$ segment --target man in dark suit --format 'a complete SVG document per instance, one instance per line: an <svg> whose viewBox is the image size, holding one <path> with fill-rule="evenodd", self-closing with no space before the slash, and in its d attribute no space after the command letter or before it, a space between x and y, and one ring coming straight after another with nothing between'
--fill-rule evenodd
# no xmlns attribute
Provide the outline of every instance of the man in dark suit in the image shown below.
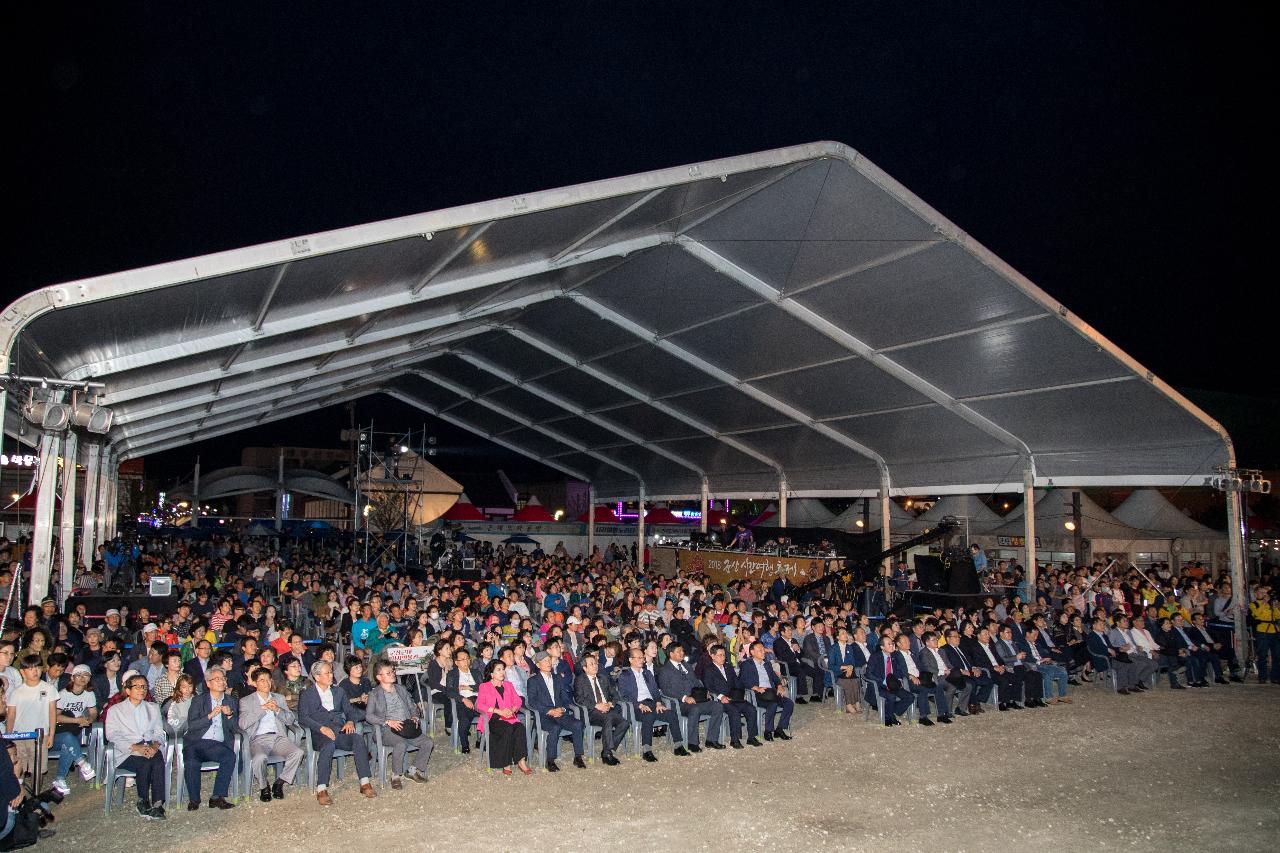
<svg viewBox="0 0 1280 853"><path fill-rule="evenodd" d="M332 801L328 789L334 751L338 749L352 752L359 779L360 791L367 798L374 798L376 794L370 782L370 756L363 737L356 734L355 719L360 715L351 705L345 692L334 685L332 664L324 660L314 663L311 671L312 683L303 690L299 697L298 716L300 724L309 731L317 756L316 781L317 799L322 806L330 805Z"/></svg>
<svg viewBox="0 0 1280 853"><path fill-rule="evenodd" d="M961 674L956 682L951 679L952 667L946 660L938 645L939 635L933 631L927 631L922 638L923 646L916 660L921 673L921 681L927 684L932 683L937 689L933 694L939 714L938 722L951 723L951 708L954 701L954 713L963 716L967 715L966 706L973 688L973 679Z"/></svg>
<svg viewBox="0 0 1280 853"><path fill-rule="evenodd" d="M291 660L296 660L301 664L302 672L307 673L316 659L313 653L306 648L303 636L297 633L293 633L290 638L290 651L282 655L277 663L277 667L281 672L286 668Z"/></svg>
<svg viewBox="0 0 1280 853"><path fill-rule="evenodd" d="M1047 707L1043 699L1043 680L1039 672L1026 663L1027 653L1018 647L1011 626L1006 624L1000 628L1000 636L992 642L1000 662L1020 680L1026 707L1038 708Z"/></svg>
<svg viewBox="0 0 1280 853"><path fill-rule="evenodd" d="M757 708L764 708L764 737L766 741L772 740L776 737L781 740L791 740L786 730L789 726L795 703L786 694L786 689L771 665L765 662L766 651L762 641L754 641L749 648L749 657L739 665L739 686L754 693Z"/></svg>
<svg viewBox="0 0 1280 853"><path fill-rule="evenodd" d="M779 635L773 646L774 657L786 667L786 673L796 679L796 704L808 704L804 696L816 693L815 701L822 701L821 693L822 673L801 657L802 650L801 645L794 637L794 631L790 623L784 621L779 623Z"/></svg>
<svg viewBox="0 0 1280 853"><path fill-rule="evenodd" d="M188 711L187 730L183 738L184 778L188 794L188 810L194 811L200 806L201 762L217 762L218 766L213 791L209 803L210 808L229 809L235 807L226 799L237 764L237 754L233 746L238 725L239 703L229 692L225 673L219 667L210 667L205 676L205 691L193 697Z"/></svg>
<svg viewBox="0 0 1280 853"><path fill-rule="evenodd" d="M1095 670L1102 673L1111 668L1115 672L1117 692L1122 695L1129 695L1136 682L1136 673L1132 662L1119 659L1117 651L1112 648L1105 633L1106 623L1101 619L1095 619L1092 625L1092 630L1085 635L1087 649L1093 660Z"/></svg>
<svg viewBox="0 0 1280 853"><path fill-rule="evenodd" d="M644 760L651 762L658 761L652 750L652 733L654 725L659 719L665 723L673 740L680 742L679 719L675 708L667 708L660 700L660 693L656 679L645 667L643 651L637 647L629 651L629 666L619 673L618 682L619 694L622 700L632 704L636 720L640 723ZM691 755L681 742L673 752L678 756L687 756Z"/></svg>
<svg viewBox="0 0 1280 853"><path fill-rule="evenodd" d="M1000 711L1021 710L1025 707L1018 701L1022 698L1023 680L1012 667L1003 663L996 651L990 631L986 628L982 628L977 635L972 654L977 661L977 665L988 670L991 678L997 685Z"/></svg>
<svg viewBox="0 0 1280 853"><path fill-rule="evenodd" d="M617 689L610 678L603 676L599 670L599 660L596 654L588 654L582 657L579 666L580 672L575 682L574 697L577 704L587 709L588 724L601 727L602 745L602 762L608 766L615 766L620 763L613 753L623 743L629 726L618 705Z"/></svg>
<svg viewBox="0 0 1280 853"><path fill-rule="evenodd" d="M535 655L536 672L530 674L526 687L526 704L530 710L537 713L541 727L546 736L546 770L556 772L560 769L556 764L561 733L567 731L571 737L575 755L573 765L581 769L587 768L583 759L583 723L572 713L573 698L568 683L554 671L556 660L550 653L544 650Z"/></svg>
<svg viewBox="0 0 1280 853"><path fill-rule="evenodd" d="M969 689L970 695L968 710L969 714L983 714L981 704L989 699L993 683L988 675L970 659L961 647L961 636L959 631L953 628L948 630L946 635L947 643L942 649L943 655L951 669L947 676L948 680L959 690Z"/></svg>
<svg viewBox="0 0 1280 853"><path fill-rule="evenodd" d="M764 746L758 739L758 724L756 710L745 698L745 692L734 669L727 664L727 653L724 645L716 644L710 648L710 662L704 670L703 683L714 701L719 702L728 717L731 735L730 746L736 749L744 749L741 737L742 722L745 718L748 737L747 743L757 747Z"/></svg>
<svg viewBox="0 0 1280 853"><path fill-rule="evenodd" d="M209 666L212 653L212 646L207 640L201 639L195 644L194 655L183 667L183 672L191 676L197 692L203 691L205 683L205 674Z"/></svg>
<svg viewBox="0 0 1280 853"><path fill-rule="evenodd" d="M1228 662L1232 661L1230 647L1218 641L1208 630L1204 614L1195 612L1192 616L1193 625L1186 631L1192 639L1203 651L1202 660L1207 668L1212 669L1216 683L1228 686L1231 682L1224 678L1222 663L1223 656L1227 656ZM1203 672L1207 676L1207 669Z"/></svg>
<svg viewBox="0 0 1280 853"><path fill-rule="evenodd" d="M675 700L679 710L686 720L686 731L685 740L688 751L695 753L702 751L699 745L699 727L702 716L708 719L706 744L709 749L724 749L719 740L724 714L721 703L711 700L703 683L684 662L685 649L674 642L668 648L669 660L658 672L658 684L663 694Z"/></svg>
<svg viewBox="0 0 1280 853"><path fill-rule="evenodd" d="M900 653L895 650L893 639L887 634L881 637L879 650L872 654L865 671L865 676L876 685L879 702L882 706L885 726L898 726L901 722L896 718L907 711L914 702L913 693L907 688L909 673L905 660ZM889 678L896 679L896 685L889 685Z"/></svg>
<svg viewBox="0 0 1280 853"><path fill-rule="evenodd" d="M827 634L828 628L821 616L816 616L810 620L810 633L803 638L801 656L803 661L807 664L810 671L818 673L816 686L820 702L825 697L827 686L827 673L823 668L823 663L827 661L830 648L833 644L832 638Z"/></svg>

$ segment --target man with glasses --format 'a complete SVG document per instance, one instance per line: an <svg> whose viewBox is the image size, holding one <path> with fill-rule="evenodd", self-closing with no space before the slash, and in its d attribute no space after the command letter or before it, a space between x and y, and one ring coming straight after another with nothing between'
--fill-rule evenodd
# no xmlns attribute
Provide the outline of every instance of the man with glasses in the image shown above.
<svg viewBox="0 0 1280 853"><path fill-rule="evenodd" d="M165 820L164 810L166 769L164 762L164 737L161 712L155 703L145 701L148 687L145 677L134 674L124 685L125 698L106 719L104 735L116 753L126 757L118 763L119 768L134 773L138 800L137 809L139 814L149 819Z"/></svg>
<svg viewBox="0 0 1280 853"><path fill-rule="evenodd" d="M226 810L235 806L226 799L238 760L233 745L238 722L239 704L227 691L227 677L219 667L211 667L205 674L206 691L192 699L188 714L188 725L183 740L184 777L189 799L187 807L192 812L199 808L202 763L208 761L218 764L212 796L209 801L209 807Z"/></svg>
<svg viewBox="0 0 1280 853"><path fill-rule="evenodd" d="M213 647L207 640L202 639L195 643L195 656L184 665L183 672L191 676L199 691L205 683L205 676L210 664Z"/></svg>

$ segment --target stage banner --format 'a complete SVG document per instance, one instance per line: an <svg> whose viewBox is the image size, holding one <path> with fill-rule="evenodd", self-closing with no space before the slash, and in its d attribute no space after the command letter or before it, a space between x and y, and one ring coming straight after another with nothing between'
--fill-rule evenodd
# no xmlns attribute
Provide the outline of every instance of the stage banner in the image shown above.
<svg viewBox="0 0 1280 853"><path fill-rule="evenodd" d="M828 560L822 558L766 555L718 551L693 551L685 549L677 549L679 569L685 573L704 573L715 583L725 584L733 580L753 580L771 583L780 576L790 584L799 585L816 579L825 573Z"/></svg>

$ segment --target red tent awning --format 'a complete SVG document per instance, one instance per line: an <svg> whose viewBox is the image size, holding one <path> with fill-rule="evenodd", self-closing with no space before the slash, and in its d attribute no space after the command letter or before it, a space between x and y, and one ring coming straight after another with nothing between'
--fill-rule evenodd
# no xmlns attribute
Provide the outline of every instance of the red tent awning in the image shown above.
<svg viewBox="0 0 1280 853"><path fill-rule="evenodd" d="M464 492L455 504L440 517L446 521L483 521L487 518L472 504Z"/></svg>
<svg viewBox="0 0 1280 853"><path fill-rule="evenodd" d="M6 499L2 505L7 506L9 511L35 511L37 502L37 493L34 489L31 493L22 495L18 501L9 506L13 498L6 496ZM55 506L60 505L61 501L60 495L55 492Z"/></svg>
<svg viewBox="0 0 1280 853"><path fill-rule="evenodd" d="M554 523L556 519L540 503L536 497L532 497L527 504L513 515L512 521L524 523Z"/></svg>
<svg viewBox="0 0 1280 853"><path fill-rule="evenodd" d="M727 526L730 521L729 516L722 510L710 509L707 514L707 523L709 528L723 525Z"/></svg>
<svg viewBox="0 0 1280 853"><path fill-rule="evenodd" d="M621 523L613 509L607 505L602 505L594 507L594 518L596 523ZM578 522L585 523L589 520L588 513L584 512L578 516Z"/></svg>
<svg viewBox="0 0 1280 853"><path fill-rule="evenodd" d="M667 506L657 506L652 509L646 514L645 519L647 524L679 524L684 522L684 519L678 517L673 514Z"/></svg>

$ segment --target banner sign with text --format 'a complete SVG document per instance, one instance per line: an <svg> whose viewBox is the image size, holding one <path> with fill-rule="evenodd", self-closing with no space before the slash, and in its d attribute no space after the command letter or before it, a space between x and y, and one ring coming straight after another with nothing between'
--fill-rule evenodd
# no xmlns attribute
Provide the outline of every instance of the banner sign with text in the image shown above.
<svg viewBox="0 0 1280 853"><path fill-rule="evenodd" d="M792 585L800 585L816 579L828 571L827 564L831 562L833 569L838 561L812 557L764 555L721 551L694 551L680 548L677 552L680 571L687 573L704 573L715 583L725 584L733 580L755 580L770 583L779 576Z"/></svg>

